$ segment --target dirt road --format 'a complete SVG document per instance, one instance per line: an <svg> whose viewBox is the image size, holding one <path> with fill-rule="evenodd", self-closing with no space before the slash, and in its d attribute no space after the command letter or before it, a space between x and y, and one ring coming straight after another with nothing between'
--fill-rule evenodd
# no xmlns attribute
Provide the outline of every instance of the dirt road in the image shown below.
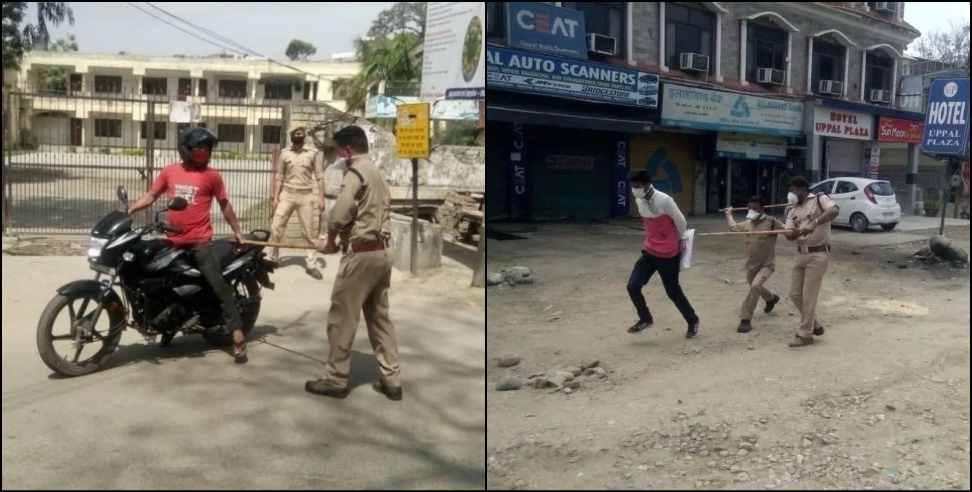
<svg viewBox="0 0 972 492"><path fill-rule="evenodd" d="M742 270L745 256L743 240L699 239L695 266L682 274L682 285L703 321L698 339L684 339L685 325L655 276L645 291L656 324L642 336L624 332L636 319L624 286L638 254L642 232L620 225L544 226L523 240L489 241L490 271L514 264L532 268L537 279L533 285L491 287L487 292L487 426L487 486L498 488L745 488L969 488L969 271L916 266L909 257L920 247L919 242L884 246L843 246L859 242L851 232L835 231L835 255L820 302L820 318L827 330L814 346L798 350L786 347L800 318L787 299L767 316L759 305L751 334L737 334L738 310L747 290ZM493 390L500 378L566 368L575 372L596 360L606 373L575 378L581 384L570 393L548 389ZM781 238L776 271L767 286L785 298L795 250ZM496 357L516 353L523 361L510 369L498 368ZM967 226L948 231L968 252L970 239ZM929 233L911 232L921 242Z"/></svg>

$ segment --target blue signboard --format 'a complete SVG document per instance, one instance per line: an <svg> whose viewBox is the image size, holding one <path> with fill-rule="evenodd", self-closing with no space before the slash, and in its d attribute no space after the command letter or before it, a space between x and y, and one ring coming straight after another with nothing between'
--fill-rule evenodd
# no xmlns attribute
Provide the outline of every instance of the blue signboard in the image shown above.
<svg viewBox="0 0 972 492"><path fill-rule="evenodd" d="M922 142L922 150L929 154L952 155L958 156L968 154L970 86L968 78L933 79L929 92L927 109Z"/></svg>
<svg viewBox="0 0 972 492"><path fill-rule="evenodd" d="M603 102L648 108L656 108L658 104L659 79L656 75L607 64L587 62L511 49L487 46L487 86L491 88L504 88L520 92L574 99L590 102Z"/></svg>
<svg viewBox="0 0 972 492"><path fill-rule="evenodd" d="M507 20L508 46L586 59L587 55L587 47L584 14L580 11L538 3L520 2L507 2Z"/></svg>
<svg viewBox="0 0 972 492"><path fill-rule="evenodd" d="M628 186L629 164L628 141L625 139L620 139L616 141L616 148L613 177L613 188L614 202L612 206L612 216L627 216L629 213L629 202L628 198L629 194Z"/></svg>

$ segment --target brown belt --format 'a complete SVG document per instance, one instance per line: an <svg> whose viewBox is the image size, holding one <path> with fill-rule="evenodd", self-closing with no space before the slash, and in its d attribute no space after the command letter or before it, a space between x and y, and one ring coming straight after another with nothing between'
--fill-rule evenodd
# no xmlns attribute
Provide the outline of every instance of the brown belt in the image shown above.
<svg viewBox="0 0 972 492"><path fill-rule="evenodd" d="M822 252L827 251L825 252L830 252L831 248L829 245L823 245L819 246L811 247L806 247L798 246L798 253L813 253Z"/></svg>
<svg viewBox="0 0 972 492"><path fill-rule="evenodd" d="M362 253L376 251L380 251L385 249L384 243L377 241L373 241L371 242L367 242L351 243L351 250L355 253Z"/></svg>

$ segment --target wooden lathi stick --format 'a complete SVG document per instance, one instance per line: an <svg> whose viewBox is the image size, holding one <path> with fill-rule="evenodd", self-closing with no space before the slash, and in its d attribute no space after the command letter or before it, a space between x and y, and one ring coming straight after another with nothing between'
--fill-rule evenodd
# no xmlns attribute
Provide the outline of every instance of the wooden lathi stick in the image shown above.
<svg viewBox="0 0 972 492"><path fill-rule="evenodd" d="M243 240L242 243L245 244L261 246L293 249L314 250L319 249L315 246L285 243L269 242L256 241L248 240Z"/></svg>
<svg viewBox="0 0 972 492"><path fill-rule="evenodd" d="M771 235L786 234L794 231L784 230L776 230L774 231L764 231L742 232L730 232L708 233L700 233L695 236L721 236L744 235L750 236L755 235Z"/></svg>
<svg viewBox="0 0 972 492"><path fill-rule="evenodd" d="M723 212L727 211L725 210L739 211L743 211L748 210L748 207L735 207L737 208L727 209L722 209L718 211ZM765 208L772 208L785 207L791 205L787 203L783 203L785 204L781 204L769 205L763 207Z"/></svg>

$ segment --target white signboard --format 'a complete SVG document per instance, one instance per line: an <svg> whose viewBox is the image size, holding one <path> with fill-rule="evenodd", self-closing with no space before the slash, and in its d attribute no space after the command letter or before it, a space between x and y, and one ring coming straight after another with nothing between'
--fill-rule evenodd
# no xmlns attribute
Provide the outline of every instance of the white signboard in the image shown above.
<svg viewBox="0 0 972 492"><path fill-rule="evenodd" d="M465 98L469 95L485 94L485 10L486 6L484 2L427 2L427 20L424 43L421 99L437 99L447 96L447 91Z"/></svg>
<svg viewBox="0 0 972 492"><path fill-rule="evenodd" d="M762 160L785 160L787 147L785 138L750 134L719 133L717 139L717 152L719 157L733 159Z"/></svg>
<svg viewBox="0 0 972 492"><path fill-rule="evenodd" d="M785 136L797 136L803 133L803 114L804 106L802 102L776 99L675 85L665 84L661 119L663 125L729 132L738 132Z"/></svg>
<svg viewBox="0 0 972 492"><path fill-rule="evenodd" d="M820 107L815 107L813 127L815 135L858 140L872 140L873 118L871 114Z"/></svg>
<svg viewBox="0 0 972 492"><path fill-rule="evenodd" d="M200 117L201 109L199 104L193 104L188 96L186 101L170 101L169 108L170 108L169 121L173 123L194 123L200 121Z"/></svg>
<svg viewBox="0 0 972 492"><path fill-rule="evenodd" d="M460 120L475 121L479 119L479 106L478 101L470 100L442 100L434 102L431 115L433 120ZM416 97L390 97L381 95L370 97L366 105L365 118L397 118L396 105L404 103L415 103L421 100Z"/></svg>

